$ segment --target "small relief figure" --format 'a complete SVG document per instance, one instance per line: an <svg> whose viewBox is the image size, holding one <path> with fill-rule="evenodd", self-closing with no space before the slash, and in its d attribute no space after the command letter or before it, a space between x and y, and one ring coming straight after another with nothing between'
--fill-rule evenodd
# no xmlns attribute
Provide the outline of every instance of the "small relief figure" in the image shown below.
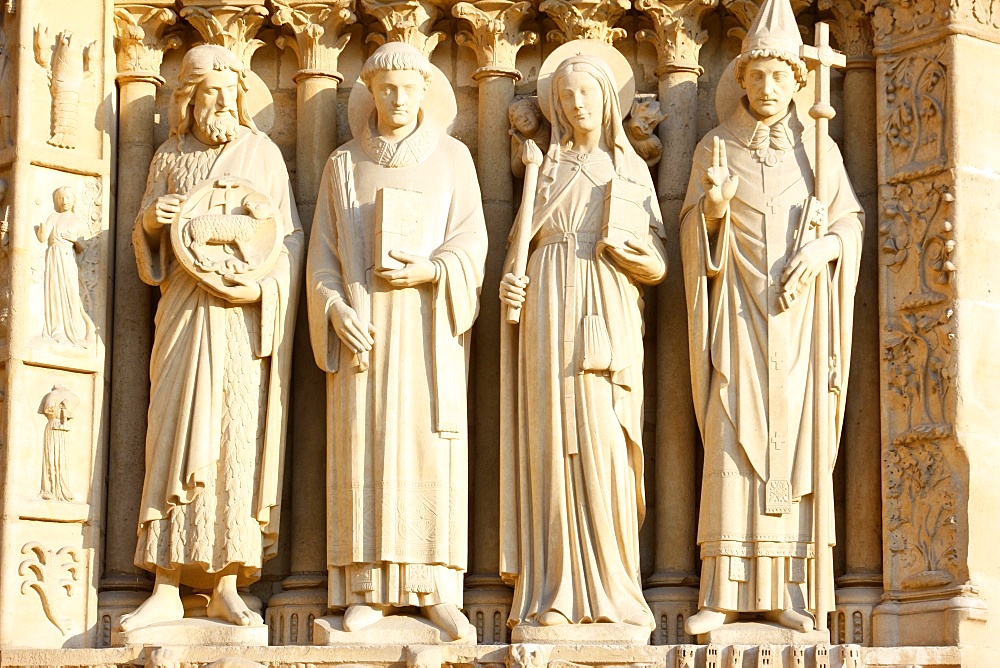
<svg viewBox="0 0 1000 668"><path fill-rule="evenodd" d="M633 104L630 117L625 123L625 130L630 142L638 155L651 167L657 164L662 156L662 143L655 131L659 123L666 118L666 114L662 113L659 102L653 99L642 100L636 99Z"/></svg>
<svg viewBox="0 0 1000 668"><path fill-rule="evenodd" d="M509 108L509 117L511 128L508 132L511 136L511 169L516 177L523 178L525 174L525 164L523 160L525 141L530 138L543 153L547 150L550 142L551 126L542 114L536 98L532 97L522 97L513 101Z"/></svg>
<svg viewBox="0 0 1000 668"><path fill-rule="evenodd" d="M74 417L73 413L79 405L80 400L72 391L60 385L54 385L49 393L43 398L39 413L44 415L47 419L43 437L42 477L40 495L45 500L72 501L74 498L65 479L66 453L66 440L69 429L69 421Z"/></svg>
<svg viewBox="0 0 1000 668"><path fill-rule="evenodd" d="M77 255L84 251L84 238L90 232L86 222L75 213L76 194L73 188L65 186L54 190L53 197L56 213L49 216L45 222L35 228L37 239L46 244L44 280L44 335L59 343L86 348L90 323L80 293L79 267Z"/></svg>
<svg viewBox="0 0 1000 668"><path fill-rule="evenodd" d="M13 96L11 87L13 66L10 56L5 32L0 28L0 149L12 146L11 109L13 102Z"/></svg>
<svg viewBox="0 0 1000 668"><path fill-rule="evenodd" d="M643 287L663 281L666 271L664 228L649 169L629 143L622 124L622 99L632 101L635 90L629 65L617 50L597 41L579 40L556 49L540 67L539 100L552 125L552 142L543 160L541 152L528 150L524 193L499 292L509 315L502 331L501 440L501 577L515 588L509 621L513 642L533 642L532 638L571 637L580 624L613 623L625 643L646 644L655 622L641 590L638 531L644 516L642 423L643 409Z"/></svg>
<svg viewBox="0 0 1000 668"><path fill-rule="evenodd" d="M52 102L51 115L51 136L47 143L60 148L72 149L76 147L77 121L84 79L90 76L96 41L81 48L74 45L72 33L67 30L60 32L56 38L55 46L48 46L48 55L45 51L49 40L48 29L39 25L35 31L34 53L36 62L47 71Z"/></svg>

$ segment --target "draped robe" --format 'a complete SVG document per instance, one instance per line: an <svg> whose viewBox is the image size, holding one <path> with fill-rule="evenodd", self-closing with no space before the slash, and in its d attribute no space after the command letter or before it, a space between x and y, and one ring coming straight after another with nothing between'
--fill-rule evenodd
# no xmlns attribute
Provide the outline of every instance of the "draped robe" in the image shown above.
<svg viewBox="0 0 1000 668"><path fill-rule="evenodd" d="M486 228L474 163L466 147L425 119L410 136L395 144L377 136L372 127L333 153L324 170L312 231L307 270L311 340L317 364L327 373L328 492L327 496L329 599L331 609L359 603L399 606L450 603L462 607L468 526L468 433L466 401L468 357L471 329L477 315L487 246ZM379 189L388 187L420 192L420 232L433 243L430 257L439 274L438 282L397 289L374 273L376 196ZM353 308L364 322L374 325L374 347L362 360L342 343L329 322L330 309L340 301Z"/></svg>
<svg viewBox="0 0 1000 668"><path fill-rule="evenodd" d="M220 147L207 147L190 135L173 135L155 153L133 237L139 275L144 282L161 287L150 366L151 387L146 448L146 473L140 509L136 564L149 570L181 568L182 582L198 588L212 587L218 574L235 572L241 585L257 580L263 562L276 554L294 321L303 236L282 155L268 137L241 126L237 138ZM208 291L174 258L167 226L148 234L141 223L146 212L163 194L187 194L203 181L228 175L243 178L269 197L286 237L274 269L259 280L263 297L254 304L233 304Z"/></svg>
<svg viewBox="0 0 1000 668"><path fill-rule="evenodd" d="M552 145L542 167L532 229L533 242L526 273L530 280L519 326L503 324L501 463L501 576L516 588L508 625L535 624L539 615L556 610L573 623L653 620L641 589L638 533L644 514L642 437L643 293L640 283L657 283L665 276L664 229L648 168L632 150L616 150L620 166L602 151L580 154ZM648 219L648 243L659 264L651 275L633 276L620 268L601 246L605 191L611 179L623 176L646 191L636 216Z"/></svg>
<svg viewBox="0 0 1000 668"><path fill-rule="evenodd" d="M842 253L819 277L827 286L820 292L814 280L787 310L780 309L781 273L791 256L802 205L813 192L814 124L803 125L793 109L770 134L788 134L787 149L751 148L755 134L762 140L770 133L751 116L745 97L733 115L703 139L697 148L681 219L680 235L689 321L689 342L695 409L705 451L698 539L702 560L700 607L729 611L816 610L815 551L833 549L832 531L827 545L814 545L814 456L820 438L829 461L821 462L823 492L832 495L832 476L841 426L850 358L854 300L862 241L863 213L849 182L836 144L829 139L826 146L828 224L824 234L836 236ZM729 170L740 179L728 213L710 238L702 209L704 175L711 163L715 136L725 141ZM790 485L790 510L784 514L766 513L765 487L769 478ZM818 350L830 349L830 359L819 359ZM807 232L804 241L815 239L816 232ZM817 303L822 292L829 296L825 303Z"/></svg>

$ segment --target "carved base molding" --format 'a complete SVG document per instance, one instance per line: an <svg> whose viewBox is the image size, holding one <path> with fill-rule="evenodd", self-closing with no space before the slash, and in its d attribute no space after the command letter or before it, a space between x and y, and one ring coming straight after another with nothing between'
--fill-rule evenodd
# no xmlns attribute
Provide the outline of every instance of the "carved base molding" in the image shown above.
<svg viewBox="0 0 1000 668"><path fill-rule="evenodd" d="M873 642L878 645L903 645L914 643L941 645L967 645L978 642L986 643L987 602L968 590L952 591L935 596L926 593L907 597L886 595L890 599L875 608L873 612Z"/></svg>
<svg viewBox="0 0 1000 668"><path fill-rule="evenodd" d="M872 613L880 602L883 591L881 587L839 586L836 592L836 608L830 617L830 626L831 640L836 643L845 644L872 645Z"/></svg>
<svg viewBox="0 0 1000 668"><path fill-rule="evenodd" d="M509 642L510 632L507 622L510 614L513 591L508 587L502 586L492 588L474 589L467 589L464 594L464 612L477 631L478 643L483 644L504 644Z"/></svg>
<svg viewBox="0 0 1000 668"><path fill-rule="evenodd" d="M656 587L643 590L644 596L652 611L657 626L652 635L651 644L656 645L666 645L688 643L694 642L694 638L684 633L684 624L689 617L697 612L698 588L678 586L674 587Z"/></svg>
<svg viewBox="0 0 1000 668"><path fill-rule="evenodd" d="M91 668L135 665L153 667L179 666L199 668L224 658L243 661L227 665L246 665L251 661L274 668L299 668L305 665L315 668L351 665L355 668L388 668L406 664L408 668L428 668L427 658L433 656L434 665L462 665L466 668L496 668L502 664L511 668L594 667L630 665L639 668L747 668L789 666L800 668L850 668L903 666L919 668L989 665L971 663L967 657L968 650L956 647L891 647L865 648L854 645L842 645L793 648L789 646L734 647L694 645L644 646L640 647L508 645L446 646L409 646L399 645L359 646L333 647L298 646L276 647L233 647L211 646L189 647L138 647L79 650L3 650L3 666L12 668L45 665L50 666Z"/></svg>
<svg viewBox="0 0 1000 668"><path fill-rule="evenodd" d="M312 645L314 621L327 613L327 591L324 584L323 588L289 589L273 596L269 599L266 613L265 622L270 629L270 645Z"/></svg>

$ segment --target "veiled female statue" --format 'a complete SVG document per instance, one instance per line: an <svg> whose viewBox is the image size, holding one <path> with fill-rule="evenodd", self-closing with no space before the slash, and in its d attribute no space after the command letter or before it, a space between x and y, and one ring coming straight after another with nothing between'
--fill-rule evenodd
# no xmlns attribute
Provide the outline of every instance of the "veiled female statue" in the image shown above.
<svg viewBox="0 0 1000 668"><path fill-rule="evenodd" d="M522 308L519 325L504 325L503 411L501 469L501 575L516 588L510 618L515 641L531 639L531 628L599 622L619 623L630 640L644 643L654 623L641 591L638 532L644 513L642 442L643 285L655 284L665 277L664 231L648 167L630 145L623 128L621 96L632 102L631 70L614 48L576 41L555 51L543 66L539 82L540 105L552 124L551 144L545 156L527 150L525 162L541 161L537 190L527 194L514 227L528 236L514 235L501 286L501 299L508 308ZM519 276L517 253L527 254L526 272Z"/></svg>

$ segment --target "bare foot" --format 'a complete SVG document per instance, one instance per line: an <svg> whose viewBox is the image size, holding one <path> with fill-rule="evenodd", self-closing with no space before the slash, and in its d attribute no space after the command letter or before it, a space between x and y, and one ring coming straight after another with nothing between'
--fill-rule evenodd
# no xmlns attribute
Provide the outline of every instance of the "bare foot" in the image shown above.
<svg viewBox="0 0 1000 668"><path fill-rule="evenodd" d="M377 606L365 604L352 604L346 609L342 623L344 631L353 632L358 631L374 623L385 616L385 610Z"/></svg>
<svg viewBox="0 0 1000 668"><path fill-rule="evenodd" d="M727 613L723 611L707 608L703 608L686 620L685 625L685 630L688 635L697 636L704 634L719 628L727 622Z"/></svg>
<svg viewBox="0 0 1000 668"><path fill-rule="evenodd" d="M130 631L161 622L176 621L184 618L184 610L177 587L157 586L152 595L143 602L136 610L121 617L120 624L123 631Z"/></svg>
<svg viewBox="0 0 1000 668"><path fill-rule="evenodd" d="M456 605L448 603L441 603L420 608L423 615L453 640L467 636L475 630L465 616Z"/></svg>
<svg viewBox="0 0 1000 668"><path fill-rule="evenodd" d="M549 610L537 616L538 625L543 626L551 626L564 625L569 623L569 619L563 614L555 610Z"/></svg>
<svg viewBox="0 0 1000 668"><path fill-rule="evenodd" d="M241 626L259 626L264 624L260 615L252 611L240 597L236 588L236 575L231 575L221 576L215 587L206 609L207 616Z"/></svg>
<svg viewBox="0 0 1000 668"><path fill-rule="evenodd" d="M795 631L806 633L812 631L814 627L813 619L811 615L804 611L793 609L785 609L787 610L774 611L767 613L765 617Z"/></svg>

